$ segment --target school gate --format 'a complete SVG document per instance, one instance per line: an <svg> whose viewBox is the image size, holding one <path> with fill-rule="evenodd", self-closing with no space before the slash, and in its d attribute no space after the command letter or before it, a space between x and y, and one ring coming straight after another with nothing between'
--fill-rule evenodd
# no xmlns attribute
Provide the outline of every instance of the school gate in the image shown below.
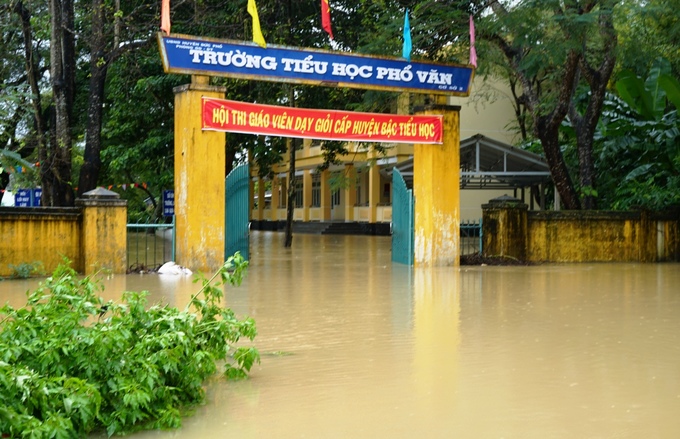
<svg viewBox="0 0 680 439"><path fill-rule="evenodd" d="M441 144L414 143L414 194L416 202L414 212L413 266L457 265L459 261L460 223L459 200L459 107L444 105L446 95L468 96L474 70L469 66L454 66L322 51L270 45L265 49L250 43L172 35L165 36L159 33L159 43L165 71L171 73L191 74L191 83L175 88L175 171L176 257L179 264L205 272L214 271L224 263L226 249L225 236L235 232L226 228L225 149L225 133L218 130L204 129L202 106L205 98L224 99L226 88L209 85L210 75L280 82L287 82L433 94L438 103L416 111L416 115L440 115L443 119ZM313 58L315 66L328 67L323 76L315 77L297 72L298 64ZM242 58L229 58L228 53L239 53Z"/></svg>

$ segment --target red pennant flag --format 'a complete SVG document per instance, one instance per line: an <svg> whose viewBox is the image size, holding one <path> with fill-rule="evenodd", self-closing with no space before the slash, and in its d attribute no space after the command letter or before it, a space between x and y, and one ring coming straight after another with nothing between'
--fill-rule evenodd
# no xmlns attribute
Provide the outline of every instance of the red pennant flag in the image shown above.
<svg viewBox="0 0 680 439"><path fill-rule="evenodd" d="M333 37L331 25L330 8L328 0L321 0L321 9L322 27L329 35L332 40Z"/></svg>
<svg viewBox="0 0 680 439"><path fill-rule="evenodd" d="M170 20L170 0L162 0L161 13L161 28L166 34L170 34L171 25Z"/></svg>

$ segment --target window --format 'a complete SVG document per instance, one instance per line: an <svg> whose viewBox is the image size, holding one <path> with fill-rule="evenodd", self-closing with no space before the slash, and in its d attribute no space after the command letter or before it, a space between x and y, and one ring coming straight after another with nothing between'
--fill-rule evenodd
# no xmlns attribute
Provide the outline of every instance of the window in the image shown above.
<svg viewBox="0 0 680 439"><path fill-rule="evenodd" d="M356 201L355 205L357 206L361 206L362 204L362 183L363 177L360 170L357 172L356 185Z"/></svg>
<svg viewBox="0 0 680 439"><path fill-rule="evenodd" d="M312 175L312 207L321 207L321 181L320 174L317 173Z"/></svg>
<svg viewBox="0 0 680 439"><path fill-rule="evenodd" d="M286 206L286 198L287 196L285 184L283 184L280 181L277 185L275 190L277 190L279 194L278 203L278 208L285 208Z"/></svg>
<svg viewBox="0 0 680 439"><path fill-rule="evenodd" d="M295 208L299 208L303 207L303 181L301 177L296 177L295 180Z"/></svg>

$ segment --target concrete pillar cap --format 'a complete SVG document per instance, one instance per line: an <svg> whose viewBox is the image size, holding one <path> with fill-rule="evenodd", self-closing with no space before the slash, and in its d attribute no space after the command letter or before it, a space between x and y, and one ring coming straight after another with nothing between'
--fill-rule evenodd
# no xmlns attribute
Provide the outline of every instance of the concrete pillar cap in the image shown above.
<svg viewBox="0 0 680 439"><path fill-rule="evenodd" d="M82 194L82 197L86 199L119 199L120 195L117 193L106 189L102 187L97 187L97 188Z"/></svg>
<svg viewBox="0 0 680 439"><path fill-rule="evenodd" d="M497 204L504 203L519 203L523 202L521 200L511 196L505 194L502 196L500 196L492 199L488 202L491 203Z"/></svg>

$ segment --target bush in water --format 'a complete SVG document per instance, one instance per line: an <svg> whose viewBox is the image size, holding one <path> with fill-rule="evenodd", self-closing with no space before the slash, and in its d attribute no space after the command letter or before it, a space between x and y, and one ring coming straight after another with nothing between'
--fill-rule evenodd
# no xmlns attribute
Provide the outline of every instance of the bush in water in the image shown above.
<svg viewBox="0 0 680 439"><path fill-rule="evenodd" d="M224 360L226 378L244 377L260 356L254 347L232 347L242 337L253 340L256 335L255 322L249 318L238 320L232 311L219 305L223 294L222 284L239 285L248 264L238 253L228 259L213 277L208 279L199 274L196 279L203 285L184 310L166 306L147 306L146 293L124 292L120 303L107 302L96 294L102 290L101 284L90 278L80 279L67 263L61 265L36 291L27 293L28 299L25 307L15 309L8 305L0 308L0 433L2 437L61 438L81 437L93 431L104 430L110 435L152 428L174 428L180 425L182 412L204 400L203 382L218 370L218 364Z"/></svg>

